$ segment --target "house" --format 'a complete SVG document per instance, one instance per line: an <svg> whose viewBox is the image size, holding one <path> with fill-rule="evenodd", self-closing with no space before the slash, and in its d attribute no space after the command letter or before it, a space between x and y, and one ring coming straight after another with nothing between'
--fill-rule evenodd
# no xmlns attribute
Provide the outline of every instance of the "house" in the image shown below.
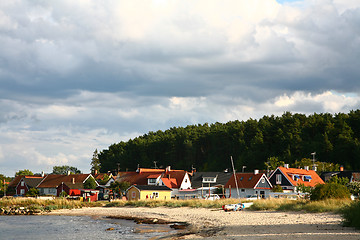
<svg viewBox="0 0 360 240"><path fill-rule="evenodd" d="M321 177L322 180L326 182L329 181L332 177L336 176L339 178L346 178L350 181L348 182L360 182L360 172L358 171L344 171L344 167L340 167L339 171L329 172L323 172L320 177Z"/></svg>
<svg viewBox="0 0 360 240"><path fill-rule="evenodd" d="M98 173L96 170L93 175L95 179L99 185L97 188L98 191L99 189L99 199L109 199L109 195L111 191L110 189L110 185L115 182L116 177L113 176L111 172L105 173ZM104 183L104 179L109 179L105 182Z"/></svg>
<svg viewBox="0 0 360 240"><path fill-rule="evenodd" d="M43 178L44 177L38 176L23 176L18 183L15 188L15 193L16 195L25 196L25 194L31 189L29 188L34 188L40 183Z"/></svg>
<svg viewBox="0 0 360 240"><path fill-rule="evenodd" d="M44 178L44 174L40 175L21 175L17 176L9 183L8 188L7 194L10 195L16 195L23 196L28 192L30 188L36 188L37 184Z"/></svg>
<svg viewBox="0 0 360 240"><path fill-rule="evenodd" d="M111 172L107 173L98 173L96 170L93 175L94 179L96 180L98 184L106 187L109 187L111 183L115 182L115 178L112 174ZM103 182L105 178L107 178L109 179L105 182Z"/></svg>
<svg viewBox="0 0 360 240"><path fill-rule="evenodd" d="M139 168L134 172L123 172L118 174L116 181L121 182L128 182L132 185L137 185L160 186L166 186L171 189L171 197L177 197L181 194L179 190L187 189L191 189L191 183L189 174L183 170L172 170L169 166L165 169L157 169Z"/></svg>
<svg viewBox="0 0 360 240"><path fill-rule="evenodd" d="M67 195L74 196L81 196L81 189L85 189L83 184L90 178L94 177L90 174L76 174L58 175L52 174L48 175L37 185L40 195L48 195L59 196L61 192L66 192ZM82 196L85 197L87 196Z"/></svg>
<svg viewBox="0 0 360 240"><path fill-rule="evenodd" d="M284 192L297 192L296 186L303 185L307 187L314 187L318 184L324 184L324 182L314 170L310 170L308 166L303 169L293 168L289 168L288 163L283 167L279 167L273 171L269 178L271 184L275 186L275 185L279 185L283 188Z"/></svg>
<svg viewBox="0 0 360 240"><path fill-rule="evenodd" d="M264 173L260 173L257 169L252 173L236 173L236 183L235 181L235 177L233 174L225 185L226 195L232 198L247 198L251 196L255 196L258 198L268 198L270 194L270 190L272 189L272 185L269 180Z"/></svg>
<svg viewBox="0 0 360 240"><path fill-rule="evenodd" d="M127 199L130 200L146 200L150 199L157 200L170 200L171 198L171 191L172 191L169 187L165 186L149 185L131 185L127 190Z"/></svg>
<svg viewBox="0 0 360 240"><path fill-rule="evenodd" d="M191 177L191 183L192 189L196 190L192 192L193 195L203 197L207 196L209 194L213 193L214 190L218 188L223 188L229 180L233 174L229 172L193 172L193 173ZM185 197L186 199L190 193L191 195L191 191L183 191L185 192ZM187 196L186 194L187 192L188 194Z"/></svg>

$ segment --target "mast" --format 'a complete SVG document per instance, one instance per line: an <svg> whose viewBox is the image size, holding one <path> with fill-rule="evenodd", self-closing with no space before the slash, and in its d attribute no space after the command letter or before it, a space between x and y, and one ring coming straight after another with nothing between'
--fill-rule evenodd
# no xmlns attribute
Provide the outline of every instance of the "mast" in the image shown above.
<svg viewBox="0 0 360 240"><path fill-rule="evenodd" d="M234 165L232 155L231 157L231 161L233 170L234 178L236 186L237 192L239 198L240 200L239 188L238 190L238 185L236 177Z"/></svg>

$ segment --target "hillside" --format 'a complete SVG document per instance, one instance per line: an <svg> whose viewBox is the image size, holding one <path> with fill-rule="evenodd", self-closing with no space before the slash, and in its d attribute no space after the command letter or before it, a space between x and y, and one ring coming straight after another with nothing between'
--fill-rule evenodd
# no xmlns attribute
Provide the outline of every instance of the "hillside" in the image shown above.
<svg viewBox="0 0 360 240"><path fill-rule="evenodd" d="M121 171L137 169L138 164L142 167L153 167L156 160L158 167L170 166L175 169L189 170L193 167L200 171L220 171L231 167L230 156L232 156L238 169L245 165L248 171L255 169L265 169L265 163L269 157L276 157L280 160L290 164L305 158L311 158L311 153L316 152L316 161L343 165L345 169L360 170L360 110L354 110L346 114L340 113L334 115L327 113L307 115L301 114L294 114L287 112L280 117L270 116L265 116L259 120L233 121L226 123L222 123L191 125L184 127L174 127L164 131L150 132L142 136L137 137L126 142L121 142L113 144L99 153L99 157L102 172L111 171L117 168L117 164L120 163Z"/></svg>

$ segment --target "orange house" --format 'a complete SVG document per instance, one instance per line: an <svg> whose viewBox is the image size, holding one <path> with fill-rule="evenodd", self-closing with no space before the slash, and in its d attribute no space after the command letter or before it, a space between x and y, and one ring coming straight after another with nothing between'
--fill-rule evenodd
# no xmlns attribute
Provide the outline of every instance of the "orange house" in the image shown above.
<svg viewBox="0 0 360 240"><path fill-rule="evenodd" d="M297 191L296 187L299 185L303 185L309 187L314 187L318 184L324 184L324 182L314 170L310 170L307 166L303 169L294 168L290 168L286 164L285 167L279 167L270 175L269 180L273 186L278 185L282 187L285 192L295 192Z"/></svg>

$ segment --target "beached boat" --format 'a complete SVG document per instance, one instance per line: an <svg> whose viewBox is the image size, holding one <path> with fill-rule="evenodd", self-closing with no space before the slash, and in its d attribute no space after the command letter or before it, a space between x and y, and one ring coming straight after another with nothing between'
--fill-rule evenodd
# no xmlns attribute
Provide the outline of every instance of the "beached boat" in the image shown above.
<svg viewBox="0 0 360 240"><path fill-rule="evenodd" d="M223 210L227 212L228 211L240 211L244 209L245 207L245 205L241 203L237 203L239 204L230 204L224 205L222 206Z"/></svg>
<svg viewBox="0 0 360 240"><path fill-rule="evenodd" d="M245 205L241 203L241 200L239 203L235 204L230 204L224 205L222 206L223 210L227 212L228 211L240 211L244 209L245 207ZM233 160L231 155L231 160L233 171L235 182L237 191L237 195L239 196L240 199L240 196L237 183L235 171Z"/></svg>

